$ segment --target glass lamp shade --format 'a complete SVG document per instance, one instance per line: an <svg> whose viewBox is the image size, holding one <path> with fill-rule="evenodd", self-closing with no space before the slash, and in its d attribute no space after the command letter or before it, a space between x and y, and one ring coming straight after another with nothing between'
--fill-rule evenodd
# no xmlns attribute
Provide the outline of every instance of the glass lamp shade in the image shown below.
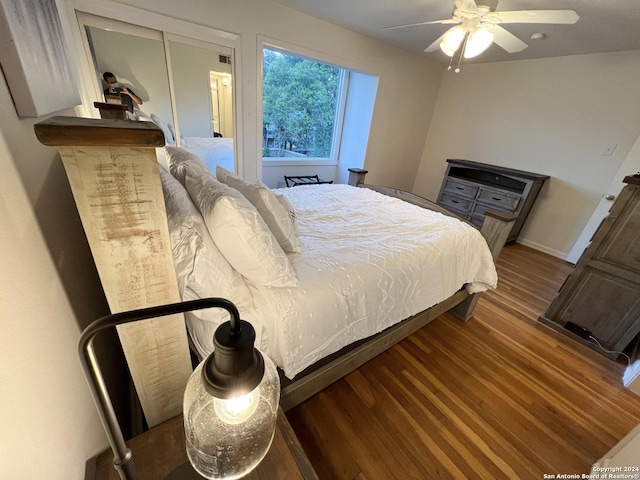
<svg viewBox="0 0 640 480"><path fill-rule="evenodd" d="M471 32L465 46L464 54L464 58L473 58L484 52L492 43L494 38L494 34L485 28L479 27Z"/></svg>
<svg viewBox="0 0 640 480"><path fill-rule="evenodd" d="M207 359L199 364L191 375L185 391L183 409L187 453L190 463L199 474L208 479L236 479L245 475L255 468L266 455L273 440L276 424L280 392L280 384L275 365L268 357L263 355L264 365L264 374L259 385L249 392L242 392L230 398L219 398L211 395L202 372Z"/></svg>
<svg viewBox="0 0 640 480"><path fill-rule="evenodd" d="M464 39L467 30L463 25L459 25L452 28L446 32L440 45L441 50L448 56L452 57L459 48Z"/></svg>

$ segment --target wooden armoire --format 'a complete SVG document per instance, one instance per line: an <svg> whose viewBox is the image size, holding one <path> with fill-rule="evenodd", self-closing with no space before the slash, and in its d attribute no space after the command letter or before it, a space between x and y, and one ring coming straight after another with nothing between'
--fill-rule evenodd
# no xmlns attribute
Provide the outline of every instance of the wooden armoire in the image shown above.
<svg viewBox="0 0 640 480"><path fill-rule="evenodd" d="M560 289L557 295L539 320L553 327L612 358L625 349L640 332L640 176L629 176L624 179L625 186L575 266L574 270Z"/></svg>

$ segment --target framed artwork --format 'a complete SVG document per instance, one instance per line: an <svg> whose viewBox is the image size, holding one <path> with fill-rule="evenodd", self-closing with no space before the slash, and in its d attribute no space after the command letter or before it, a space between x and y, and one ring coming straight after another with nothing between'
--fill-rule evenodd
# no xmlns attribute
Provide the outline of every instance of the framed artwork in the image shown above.
<svg viewBox="0 0 640 480"><path fill-rule="evenodd" d="M46 114L73 107L81 103L77 82L72 72L61 22L55 0L0 0L0 63L12 96L18 115L24 117L38 117Z"/></svg>

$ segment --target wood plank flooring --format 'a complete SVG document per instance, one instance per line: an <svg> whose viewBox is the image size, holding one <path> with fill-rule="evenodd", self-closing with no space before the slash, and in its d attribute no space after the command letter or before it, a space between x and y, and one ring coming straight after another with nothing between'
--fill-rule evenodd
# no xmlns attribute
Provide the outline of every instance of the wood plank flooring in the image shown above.
<svg viewBox="0 0 640 480"><path fill-rule="evenodd" d="M542 479L544 474L588 474L593 464L640 422L640 397L623 387L620 380L626 364L614 362L536 321L572 268L566 262L521 245L511 244L504 249L497 263L500 282L497 290L482 295L471 320L463 324L448 313L286 414L321 480L462 479Z"/></svg>

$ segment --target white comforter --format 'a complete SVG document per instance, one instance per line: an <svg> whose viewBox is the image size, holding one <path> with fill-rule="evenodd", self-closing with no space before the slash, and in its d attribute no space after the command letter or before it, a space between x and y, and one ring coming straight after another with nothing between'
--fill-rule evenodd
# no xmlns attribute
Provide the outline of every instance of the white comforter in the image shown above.
<svg viewBox="0 0 640 480"><path fill-rule="evenodd" d="M279 190L287 196L295 208L298 220L302 253L289 255L299 280L297 288L275 288L250 286L256 310L245 319L263 322L261 346L291 378L311 364L353 342L372 335L451 296L464 285L472 293L497 287L497 276L489 249L479 231L460 221L363 188L334 184L305 186Z"/></svg>
<svg viewBox="0 0 640 480"><path fill-rule="evenodd" d="M182 137L182 147L197 155L206 165L211 172L216 172L216 165L219 165L228 170L234 171L234 139L225 137L224 138L218 137L211 138L209 137Z"/></svg>

